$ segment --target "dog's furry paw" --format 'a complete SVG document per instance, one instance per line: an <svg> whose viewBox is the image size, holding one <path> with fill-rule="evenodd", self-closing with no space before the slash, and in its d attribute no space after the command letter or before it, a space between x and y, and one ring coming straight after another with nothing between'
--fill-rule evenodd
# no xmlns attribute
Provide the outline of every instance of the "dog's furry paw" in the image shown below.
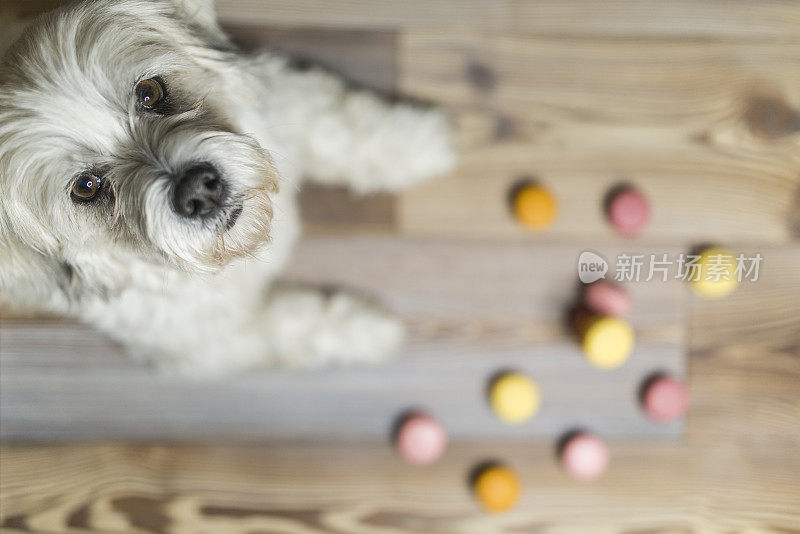
<svg viewBox="0 0 800 534"><path fill-rule="evenodd" d="M282 291L270 304L265 317L269 331L269 337L276 363L289 367L312 368L318 367L378 363L385 360L397 352L405 337L404 325L396 316L371 299L343 291L327 292L317 289Z"/></svg>
<svg viewBox="0 0 800 534"><path fill-rule="evenodd" d="M315 362L323 365L332 364L376 363L384 360L398 350L404 337L404 326L398 318L374 302L345 292L338 292L328 298L326 309L318 329L310 340Z"/></svg>
<svg viewBox="0 0 800 534"><path fill-rule="evenodd" d="M454 143L454 129L450 119L441 109L429 109L419 108L409 105L405 112L409 115L405 118L409 122L408 135L403 147L407 151L408 161L409 185L445 174L453 170L456 164L457 158Z"/></svg>
<svg viewBox="0 0 800 534"><path fill-rule="evenodd" d="M347 157L356 162L348 172L350 186L360 193L370 193L376 191L396 192L450 172L455 166L457 159L454 136L454 127L449 117L440 109L406 103L387 106L373 94L358 94L350 97L348 104L350 112L346 115L371 118L373 123L366 119L360 119L369 125L354 129L355 135Z"/></svg>

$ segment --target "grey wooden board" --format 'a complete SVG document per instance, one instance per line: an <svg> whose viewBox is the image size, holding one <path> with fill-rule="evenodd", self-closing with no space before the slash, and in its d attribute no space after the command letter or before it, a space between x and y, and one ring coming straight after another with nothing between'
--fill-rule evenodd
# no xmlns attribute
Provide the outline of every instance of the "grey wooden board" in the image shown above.
<svg viewBox="0 0 800 534"><path fill-rule="evenodd" d="M442 420L453 439L552 439L573 428L587 426L611 438L674 438L682 434L683 424L657 426L644 418L635 402L640 381L653 371L662 370L684 375L684 288L677 282L643 282L629 285L636 303L631 319L638 336L634 355L626 365L616 371L599 371L588 365L562 323L563 313L576 292L575 264L581 248L561 245L466 243L384 237L317 237L303 241L290 274L296 279L361 287L374 292L390 303L409 322L412 338L400 359L378 367L300 372L259 370L218 382L189 382L155 375L124 357L119 348L87 328L67 321L5 320L0 328L0 435L7 439L158 439L293 440L387 439L395 417L408 408L427 408ZM492 374L507 367L522 370L538 380L544 400L539 416L520 426L506 426L493 417L485 402L485 387ZM600 247L600 252L613 259L619 251Z"/></svg>
<svg viewBox="0 0 800 534"><path fill-rule="evenodd" d="M337 73L349 81L387 93L394 93L397 85L397 53L395 32L389 30L375 31L363 30L283 28L246 25L226 25L224 29L243 50L256 50L262 48L274 49L296 60L319 66Z"/></svg>

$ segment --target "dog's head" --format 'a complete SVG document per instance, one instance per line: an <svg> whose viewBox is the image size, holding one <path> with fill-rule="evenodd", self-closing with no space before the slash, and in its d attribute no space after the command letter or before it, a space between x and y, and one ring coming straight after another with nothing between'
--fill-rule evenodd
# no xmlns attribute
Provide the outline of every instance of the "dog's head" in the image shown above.
<svg viewBox="0 0 800 534"><path fill-rule="evenodd" d="M0 72L0 290L5 290L22 280L70 275L98 279L134 259L171 265L186 270L211 271L254 249L268 239L272 194L276 188L276 174L268 152L239 128L247 95L224 37L215 24L210 0L88 0L45 16L7 53Z"/></svg>

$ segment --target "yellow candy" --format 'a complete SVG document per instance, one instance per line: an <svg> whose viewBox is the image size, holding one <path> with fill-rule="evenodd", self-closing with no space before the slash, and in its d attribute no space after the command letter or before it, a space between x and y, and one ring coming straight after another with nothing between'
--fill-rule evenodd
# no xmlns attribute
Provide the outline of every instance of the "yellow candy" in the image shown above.
<svg viewBox="0 0 800 534"><path fill-rule="evenodd" d="M492 385L490 393L490 403L496 415L501 419L510 424L519 424L530 418L538 411L540 404L540 394L538 386L526 376L516 373L510 373L500 377Z"/></svg>
<svg viewBox="0 0 800 534"><path fill-rule="evenodd" d="M521 489L521 483L514 472L504 466L493 466L483 470L476 478L473 489L476 496L488 511L495 512L502 512L511 509L518 499Z"/></svg>
<svg viewBox="0 0 800 534"><path fill-rule="evenodd" d="M583 332L583 350L590 363L601 369L613 369L619 367L629 358L634 346L634 332L627 322L622 319L613 317L600 317L591 321Z"/></svg>
<svg viewBox="0 0 800 534"><path fill-rule="evenodd" d="M557 211L557 202L554 196L546 189L537 185L527 185L518 191L515 196L513 202L514 212L518 221L527 227L536 230L540 230L549 226L555 218Z"/></svg>
<svg viewBox="0 0 800 534"><path fill-rule="evenodd" d="M736 267L736 262L732 252L722 248L709 248L702 252L697 263L699 267L698 271L691 275L690 281L695 293L706 298L721 298L728 295L736 289L738 282L735 271Z"/></svg>

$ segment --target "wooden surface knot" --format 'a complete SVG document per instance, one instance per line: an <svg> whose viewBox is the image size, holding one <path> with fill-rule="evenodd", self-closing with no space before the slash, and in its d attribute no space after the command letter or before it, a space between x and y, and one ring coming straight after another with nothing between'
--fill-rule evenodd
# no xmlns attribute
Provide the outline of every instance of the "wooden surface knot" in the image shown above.
<svg viewBox="0 0 800 534"><path fill-rule="evenodd" d="M472 61L468 63L466 71L466 76L470 84L477 89L486 92L491 92L497 87L498 83L497 76L493 69L492 69L485 64L477 61Z"/></svg>
<svg viewBox="0 0 800 534"><path fill-rule="evenodd" d="M745 122L753 134L766 139L775 139L785 137L797 133L800 129L800 113L778 98L769 96L758 96L751 98L748 102L744 117Z"/></svg>

